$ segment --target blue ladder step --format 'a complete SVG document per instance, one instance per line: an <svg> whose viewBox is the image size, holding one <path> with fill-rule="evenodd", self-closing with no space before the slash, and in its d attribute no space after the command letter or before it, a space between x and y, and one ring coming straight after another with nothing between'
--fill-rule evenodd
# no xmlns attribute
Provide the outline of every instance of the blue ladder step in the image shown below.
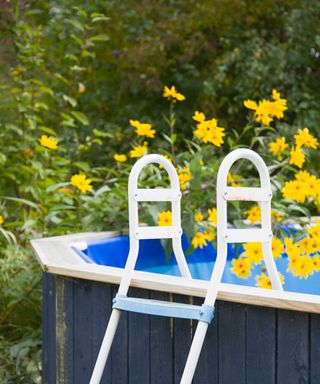
<svg viewBox="0 0 320 384"><path fill-rule="evenodd" d="M145 314L169 317L189 319L199 320L210 324L214 316L214 307L209 306L204 304L201 306L192 305L180 303L154 300L131 297L128 297L124 295L117 294L113 301L113 309L116 309Z"/></svg>

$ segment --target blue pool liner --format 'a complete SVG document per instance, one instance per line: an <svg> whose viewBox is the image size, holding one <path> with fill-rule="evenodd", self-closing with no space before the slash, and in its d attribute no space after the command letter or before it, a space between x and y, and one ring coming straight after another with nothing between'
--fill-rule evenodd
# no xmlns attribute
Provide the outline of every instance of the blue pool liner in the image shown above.
<svg viewBox="0 0 320 384"><path fill-rule="evenodd" d="M79 256L87 262L114 267L124 268L129 250L129 240L128 236L117 236L110 238L88 242L86 249L80 249L73 245L72 248ZM180 276L180 274L175 257L173 256L167 259L160 240L141 240L139 254L135 270L145 271L176 276ZM316 272L306 279L300 279L287 272L288 262L286 256L275 260L278 270L285 278L284 290L288 291L320 295L320 272ZM210 242L207 246L195 250L186 258L192 277L196 279L209 280L211 276L212 271L216 257L216 250ZM222 278L222 282L231 284L249 286L256 286L255 276L261 273L262 263L254 267L250 276L246 279L239 278L230 271L232 259L237 256L237 252L242 251L242 247L238 248L233 244L228 244L228 260ZM182 245L185 253L189 247L189 243L184 235L182 238Z"/></svg>

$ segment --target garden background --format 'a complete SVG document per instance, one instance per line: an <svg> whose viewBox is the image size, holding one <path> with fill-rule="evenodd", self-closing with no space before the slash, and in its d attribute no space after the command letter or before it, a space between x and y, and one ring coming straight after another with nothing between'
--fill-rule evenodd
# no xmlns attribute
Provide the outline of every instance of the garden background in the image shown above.
<svg viewBox="0 0 320 384"><path fill-rule="evenodd" d="M293 136L306 127L314 137L320 135L320 2L308 0L259 1L249 0L101 1L65 1L0 1L0 36L0 170L1 180L0 219L0 383L40 383L41 323L41 272L30 247L29 239L83 231L121 229L127 227L126 185L128 173L135 160L134 151L142 147L167 155L178 168L186 199L184 229L192 236L202 220L189 220L187 215L204 214L213 204L215 177L221 158L235 147L246 146L259 151L273 168L274 184L279 196L274 208L283 222L292 220L295 216L319 215L320 194L306 194L297 199L282 195L285 180L293 180L296 173L303 168L311 172L319 188L318 155L315 142L303 149L304 165L290 160L290 147L272 153L269 144L282 136L293 143ZM257 116L243 105L245 100L271 99L272 89L277 90L286 101L285 115L267 124L257 124ZM223 145L203 144L195 132L195 110L218 120L218 125L224 128ZM156 133L153 137L136 134L137 122L152 123ZM173 86L185 96L184 100L163 96L164 86ZM145 180L159 181L159 170L154 168ZM204 193L209 187L213 192L210 203ZM72 176L85 174L85 179L72 182ZM116 161L114 154L125 155L126 161ZM150 208L151 215L155 221L158 214ZM204 200L206 209L199 212ZM204 188L201 180L209 180Z"/></svg>

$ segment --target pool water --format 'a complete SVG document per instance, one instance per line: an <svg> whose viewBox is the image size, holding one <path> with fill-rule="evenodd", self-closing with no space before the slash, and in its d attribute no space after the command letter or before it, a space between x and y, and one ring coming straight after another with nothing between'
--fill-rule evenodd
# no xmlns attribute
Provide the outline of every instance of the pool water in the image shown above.
<svg viewBox="0 0 320 384"><path fill-rule="evenodd" d="M114 267L124 268L129 249L129 240L128 236L118 236L101 240L89 242L84 246L75 244L71 246L74 251L87 262ZM176 276L181 276L176 261L174 257L167 259L160 240L142 240L140 243L140 250L135 270L145 271ZM286 256L275 260L279 272L284 276L285 282L283 288L287 291L320 295L320 272L317 272L305 279L300 279L287 272L288 262ZM208 280L210 279L216 256L216 249L209 243L206 247L193 251L190 255L186 257L192 277L196 279ZM253 268L251 275L246 279L239 278L230 271L231 261L237 254L237 250L236 245L229 244L228 251L228 258L221 282L225 283L248 286L256 286L255 276L261 274L261 268L263 264L258 265ZM183 235L182 240L182 245L185 253L189 246L187 239Z"/></svg>

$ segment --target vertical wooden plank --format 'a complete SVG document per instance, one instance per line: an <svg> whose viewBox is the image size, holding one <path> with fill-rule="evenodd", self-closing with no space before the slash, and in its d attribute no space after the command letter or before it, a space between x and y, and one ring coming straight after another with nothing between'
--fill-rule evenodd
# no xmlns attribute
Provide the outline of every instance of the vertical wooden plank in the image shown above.
<svg viewBox="0 0 320 384"><path fill-rule="evenodd" d="M174 376L174 383L176 384L180 383L180 382L186 362L188 354L191 344L193 329L193 321L184 319L174 319ZM180 295L174 295L174 301L189 304L193 302L193 298L188 296Z"/></svg>
<svg viewBox="0 0 320 384"><path fill-rule="evenodd" d="M124 384L128 383L128 312L122 311L120 320L111 349L111 368L112 384ZM112 286L112 297L114 297L118 291L118 286Z"/></svg>
<svg viewBox="0 0 320 384"><path fill-rule="evenodd" d="M150 378L152 384L173 384L173 329L171 329L173 323L171 319L165 317L155 316L150 316ZM150 291L150 298L156 300L169 301L169 294L160 292Z"/></svg>
<svg viewBox="0 0 320 384"><path fill-rule="evenodd" d="M150 382L150 334L149 330L150 324L149 319L149 315L139 314L140 313L129 312L129 343L128 358L129 368L128 383L131 384L144 383L146 384ZM130 289L129 296L143 298L149 298L149 291L136 289Z"/></svg>
<svg viewBox="0 0 320 384"><path fill-rule="evenodd" d="M93 309L92 300L92 283L93 282L79 279L75 281L74 288L74 383L79 384L87 384L90 380L93 365L92 350L92 307Z"/></svg>
<svg viewBox="0 0 320 384"><path fill-rule="evenodd" d="M110 284L106 284L95 282L91 282L92 286L92 356L93 360L91 369L93 370L101 345L106 329L111 314L112 302L112 287ZM101 384L107 384L111 383L111 356L109 355L108 361L107 361L101 381Z"/></svg>
<svg viewBox="0 0 320 384"><path fill-rule="evenodd" d="M47 384L52 384L56 383L56 296L55 277L47 273L43 273L42 288L42 383Z"/></svg>
<svg viewBox="0 0 320 384"><path fill-rule="evenodd" d="M218 330L219 314L219 303L218 300L215 304L215 316L208 328L205 340L202 349L198 363L195 373L194 380L194 384L201 384L208 383L217 384L219 378L218 374L219 352L218 348L219 346ZM194 298L194 305L203 305L204 299L202 298ZM198 323L196 320L194 323L194 333Z"/></svg>
<svg viewBox="0 0 320 384"><path fill-rule="evenodd" d="M246 306L241 304L221 301L219 304L219 384L246 384L246 359L245 336Z"/></svg>
<svg viewBox="0 0 320 384"><path fill-rule="evenodd" d="M320 363L319 365L320 359L320 315L312 314L310 316L310 374L310 384L316 384L320 383Z"/></svg>
<svg viewBox="0 0 320 384"><path fill-rule="evenodd" d="M287 311L283 310L278 310L278 375L277 373L278 383L293 384L297 383L302 384L309 382L309 363L308 328L308 314L300 312Z"/></svg>
<svg viewBox="0 0 320 384"><path fill-rule="evenodd" d="M246 357L247 381L248 383L271 384L275 384L275 371L276 341L275 337L276 333L276 309L253 306L248 305L246 312Z"/></svg>

